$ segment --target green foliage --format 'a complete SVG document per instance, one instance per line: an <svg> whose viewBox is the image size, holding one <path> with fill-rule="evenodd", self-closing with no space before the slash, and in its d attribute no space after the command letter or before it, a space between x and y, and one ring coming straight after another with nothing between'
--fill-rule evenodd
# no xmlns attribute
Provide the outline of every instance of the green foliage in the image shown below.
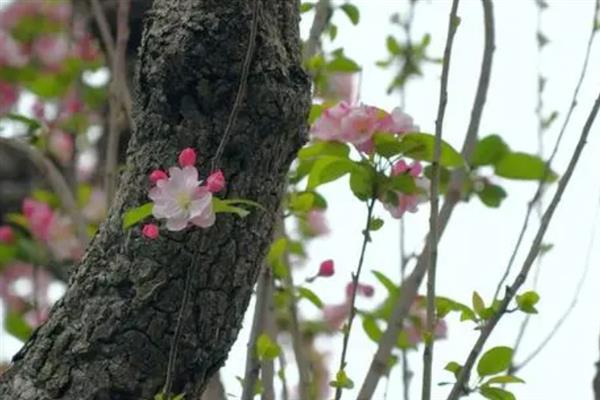
<svg viewBox="0 0 600 400"><path fill-rule="evenodd" d="M500 206L501 202L507 197L506 191L500 186L492 184L485 182L482 190L478 191L477 195L483 204L487 206L492 208L496 208Z"/></svg>
<svg viewBox="0 0 600 400"><path fill-rule="evenodd" d="M538 302L540 298L539 294L534 291L529 291L516 296L516 300L519 310L529 314L535 314L538 312L535 306Z"/></svg>
<svg viewBox="0 0 600 400"><path fill-rule="evenodd" d="M307 186L307 190L314 189L320 185L336 180L353 170L354 166L353 162L347 158L332 156L323 156L315 162L309 174Z"/></svg>
<svg viewBox="0 0 600 400"><path fill-rule="evenodd" d="M353 389L354 385L353 381L349 378L344 370L339 370L336 374L336 378L335 380L330 382L329 385L333 387L338 388Z"/></svg>
<svg viewBox="0 0 600 400"><path fill-rule="evenodd" d="M363 315L363 328L365 332L370 339L376 343L378 343L383 333L381 329L378 325L376 320L373 316L369 315Z"/></svg>
<svg viewBox="0 0 600 400"><path fill-rule="evenodd" d="M505 155L499 162L495 164L495 174L501 177L519 180L543 180L547 182L552 182L556 180L557 176L555 172L546 169L546 165L544 161L536 156L524 153L516 152Z"/></svg>
<svg viewBox="0 0 600 400"><path fill-rule="evenodd" d="M288 267L286 261L286 252L288 248L288 241L285 237L281 237L271 244L267 257L267 262L271 267L274 273L275 277L279 278L279 279L287 277L289 272Z"/></svg>
<svg viewBox="0 0 600 400"><path fill-rule="evenodd" d="M317 307L317 308L322 309L324 305L322 301L318 295L311 290L305 287L297 287L297 293L299 298L303 298L307 300Z"/></svg>
<svg viewBox="0 0 600 400"><path fill-rule="evenodd" d="M369 223L368 227L370 231L376 231L380 229L384 224L384 220L380 218L372 217L369 222Z"/></svg>
<svg viewBox="0 0 600 400"><path fill-rule="evenodd" d="M510 150L508 146L499 135L494 134L485 137L478 141L473 151L471 158L471 166L476 167L487 165L494 165L504 157Z"/></svg>
<svg viewBox="0 0 600 400"><path fill-rule="evenodd" d="M500 388L494 387L490 387L486 386L479 389L480 394L486 398L492 400L515 400L515 396L510 392Z"/></svg>
<svg viewBox="0 0 600 400"><path fill-rule="evenodd" d="M505 346L498 346L500 347L495 347L487 351L480 359L477 365L477 372L482 377L497 374L508 369L512 359L513 349Z"/></svg>
<svg viewBox="0 0 600 400"><path fill-rule="evenodd" d="M354 5L350 3L346 3L342 5L341 4L340 8L347 16L353 25L357 25L359 23L360 17L360 13L357 7Z"/></svg>
<svg viewBox="0 0 600 400"><path fill-rule="evenodd" d="M256 344L256 350L258 358L262 360L272 360L278 357L281 351L280 346L270 338L267 334L263 333L258 337Z"/></svg>
<svg viewBox="0 0 600 400"><path fill-rule="evenodd" d="M250 214L248 210L238 206L241 205L245 205L265 210L263 206L256 202L250 200L242 199L220 199L213 196L212 201L213 210L215 214L222 213L232 213L237 215L242 218L243 218Z"/></svg>
<svg viewBox="0 0 600 400"><path fill-rule="evenodd" d="M312 209L314 203L315 197L312 192L302 192L298 193L291 193L289 196L289 209L293 212L306 212Z"/></svg>
<svg viewBox="0 0 600 400"><path fill-rule="evenodd" d="M456 379L462 368L462 366L458 363L454 361L450 361L452 362L447 363L444 369L450 372L452 372Z"/></svg>
<svg viewBox="0 0 600 400"><path fill-rule="evenodd" d="M409 133L401 137L402 138L400 147L403 154L408 157L418 160L432 162L434 157L434 150L435 136L427 133ZM448 168L464 166L464 160L458 151L457 151L450 145L444 141L441 142L440 165Z"/></svg>
<svg viewBox="0 0 600 400"><path fill-rule="evenodd" d="M7 333L11 334L13 336L22 341L26 341L30 337L32 333L32 329L29 325L25 320L23 315L15 312L10 311L5 314L4 327Z"/></svg>
<svg viewBox="0 0 600 400"><path fill-rule="evenodd" d="M123 216L123 220L122 225L123 229L127 229L143 220L148 217L152 214L153 204L152 202L149 202L137 207L127 210Z"/></svg>

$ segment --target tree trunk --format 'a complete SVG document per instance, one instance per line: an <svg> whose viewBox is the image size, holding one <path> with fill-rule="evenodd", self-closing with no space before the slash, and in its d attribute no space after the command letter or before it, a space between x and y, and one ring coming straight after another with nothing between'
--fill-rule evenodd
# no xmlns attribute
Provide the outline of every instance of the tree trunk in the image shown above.
<svg viewBox="0 0 600 400"><path fill-rule="evenodd" d="M181 232L164 232L154 241L143 238L138 227L125 231L120 227L124 211L147 201L149 171L175 165L178 152L189 145L198 149L201 175L205 176L226 124L237 88L251 23L250 2L243 0L156 0L147 19L141 45L134 113L137 129L133 134L120 187L108 216L80 265L74 271L66 294L54 307L47 322L37 330L15 358L11 367L0 379L0 398L15 400L69 399L78 400L151 399L164 384L168 356L187 271L197 247L202 261L191 282L191 300L187 307L175 371L174 391L198 397L210 378L224 362L237 334L271 236L290 161L306 138L306 118L310 102L308 78L302 70L298 29L299 5L297 0L260 0L257 42L249 77L246 97L220 165L228 181L226 197L252 199L263 205L268 211L254 211L244 219L219 213L216 224L207 230L191 229Z"/></svg>

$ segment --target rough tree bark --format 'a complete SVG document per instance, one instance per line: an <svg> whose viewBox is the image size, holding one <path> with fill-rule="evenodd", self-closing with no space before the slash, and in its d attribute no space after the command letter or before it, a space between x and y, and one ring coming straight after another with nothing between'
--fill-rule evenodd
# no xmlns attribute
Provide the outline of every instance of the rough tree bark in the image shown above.
<svg viewBox="0 0 600 400"><path fill-rule="evenodd" d="M187 270L194 251L199 247L201 264L193 279L175 374L174 390L197 398L212 374L222 365L235 340L272 233L288 167L296 151L306 139L306 118L310 102L309 80L301 68L301 54L298 30L299 4L297 0L259 0L259 31L245 100L220 165L228 181L226 196L252 199L262 204L268 211L254 211L246 219L219 215L215 226L207 229L164 234L153 242L141 237L138 227L124 232L120 225L124 211L147 201L148 172L155 168L175 165L178 151L191 145L199 150L200 173L208 174L208 165L220 139L235 96L251 22L250 3L244 0L156 0L148 17L141 46L134 114L137 127L130 144L126 169L109 215L72 277L66 294L54 307L48 321L38 329L14 359L11 367L0 379L0 398L15 400L71 399L76 400L151 399L164 383L168 355Z"/></svg>

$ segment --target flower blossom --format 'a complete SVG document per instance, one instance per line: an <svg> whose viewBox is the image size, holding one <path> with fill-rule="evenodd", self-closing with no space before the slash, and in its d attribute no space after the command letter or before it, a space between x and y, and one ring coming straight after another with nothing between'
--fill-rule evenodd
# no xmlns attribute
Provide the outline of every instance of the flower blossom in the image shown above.
<svg viewBox="0 0 600 400"><path fill-rule="evenodd" d="M0 116L1 116L9 111L13 105L17 102L18 98L18 92L15 86L14 86L0 80Z"/></svg>
<svg viewBox="0 0 600 400"><path fill-rule="evenodd" d="M354 286L354 282L350 282L346 287L345 294L345 300L343 303L336 305L328 305L323 308L323 314L325 322L331 330L335 330L340 329L344 322L349 316L352 305L352 290ZM357 288L356 295L359 296L371 297L374 293L374 288L370 285L358 283Z"/></svg>
<svg viewBox="0 0 600 400"><path fill-rule="evenodd" d="M53 68L62 63L68 54L69 50L69 44L67 40L64 36L44 36L37 38L33 45L33 52L42 63L49 68Z"/></svg>
<svg viewBox="0 0 600 400"><path fill-rule="evenodd" d="M53 210L45 203L27 198L23 200L22 211L28 222L29 229L33 237L43 242L47 242L49 238L49 230L55 216Z"/></svg>
<svg viewBox="0 0 600 400"><path fill-rule="evenodd" d="M397 203L395 204L384 202L384 208L389 211L392 217L399 219L407 212L415 213L418 209L418 205L426 201L428 196L423 194L409 194L398 192L396 192L397 198ZM408 173L415 178L416 186L425 193L428 193L429 187L429 181L426 177L422 176L423 167L418 161L414 161L410 166L403 160L399 160L392 168L392 176L395 176Z"/></svg>
<svg viewBox="0 0 600 400"><path fill-rule="evenodd" d="M306 216L307 228L307 233L311 236L317 236L324 235L330 232L327 222L325 218L325 212L319 210L313 209L308 212Z"/></svg>
<svg viewBox="0 0 600 400"><path fill-rule="evenodd" d="M190 223L200 227L207 228L215 223L215 215L212 208L212 193L198 181L198 170L192 166L187 166L183 168L173 167L169 169L169 179L158 180L155 187L150 190L149 197L154 203L152 213L155 218L167 220L166 225L168 230L177 231L185 229ZM180 160L185 157L180 156Z"/></svg>
<svg viewBox="0 0 600 400"><path fill-rule="evenodd" d="M22 67L28 63L28 57L23 48L11 35L1 30L0 31L0 66L17 67L15 68Z"/></svg>
<svg viewBox="0 0 600 400"><path fill-rule="evenodd" d="M225 186L225 179L222 170L218 170L212 173L207 179L206 184L207 189L212 193L220 192Z"/></svg>
<svg viewBox="0 0 600 400"><path fill-rule="evenodd" d="M324 111L320 117L316 120L311 129L313 136L321 140L342 142L354 144L361 152L371 153L374 147L373 134L378 133L402 134L419 129L413 123L412 118L396 107L391 114L373 106L363 105L351 105L343 101Z"/></svg>
<svg viewBox="0 0 600 400"><path fill-rule="evenodd" d="M10 244L14 241L15 237L13 230L10 226L6 225L2 225L1 227L0 225L0 243Z"/></svg>
<svg viewBox="0 0 600 400"><path fill-rule="evenodd" d="M157 225L155 224L145 224L142 229L142 234L146 237L150 239L155 239L157 238L159 234L159 230Z"/></svg>

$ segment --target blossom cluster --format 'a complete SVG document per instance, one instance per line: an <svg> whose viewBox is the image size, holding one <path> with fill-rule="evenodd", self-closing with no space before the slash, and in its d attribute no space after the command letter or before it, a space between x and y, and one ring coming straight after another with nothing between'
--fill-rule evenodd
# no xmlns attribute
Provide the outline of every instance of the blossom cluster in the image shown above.
<svg viewBox="0 0 600 400"><path fill-rule="evenodd" d="M212 204L212 194L224 190L225 180L222 171L218 170L212 173L204 182L199 180L199 174L195 165L197 157L195 150L191 148L186 148L178 156L179 167L170 167L167 172L159 169L152 171L148 177L154 186L150 190L148 196L153 201L152 214L156 219L166 220L166 228L171 231L180 231L192 225L207 229L215 223L215 215ZM142 229L143 235L151 239L157 238L159 230L155 224L146 224Z"/></svg>

